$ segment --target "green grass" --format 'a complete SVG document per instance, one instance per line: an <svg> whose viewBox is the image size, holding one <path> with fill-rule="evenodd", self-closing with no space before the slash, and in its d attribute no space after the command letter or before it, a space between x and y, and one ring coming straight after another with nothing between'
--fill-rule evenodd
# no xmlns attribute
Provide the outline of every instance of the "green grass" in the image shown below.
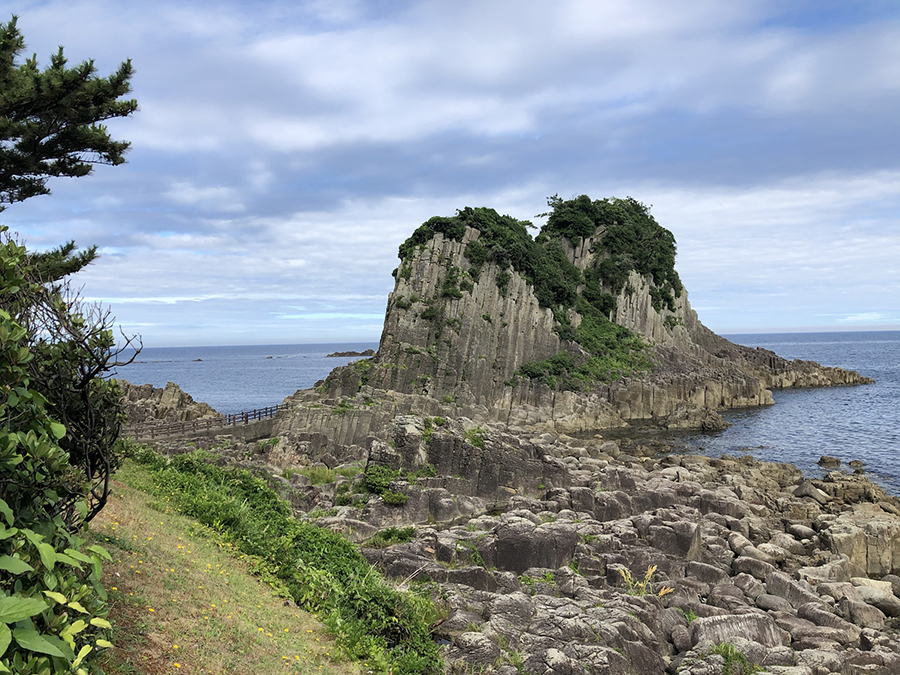
<svg viewBox="0 0 900 675"><path fill-rule="evenodd" d="M130 673L241 673L256 672L302 674L355 675L365 671L358 663L342 661L334 639L313 615L285 603L286 589L276 589L259 578L262 562L243 555L206 526L174 512L171 504L128 485L147 485L151 479L147 469L129 462L117 474L111 499L92 524L91 537L110 552L114 560L104 565L103 582L109 592L114 648L105 653L97 664L107 672L122 675Z"/></svg>
<svg viewBox="0 0 900 675"><path fill-rule="evenodd" d="M750 675L762 671L762 668L755 664L751 663L748 657L733 645L729 643L721 643L713 647L709 653L722 656L724 660L723 675Z"/></svg>
<svg viewBox="0 0 900 675"><path fill-rule="evenodd" d="M406 543L411 542L415 534L415 527L411 526L402 528L392 527L386 528L377 532L367 541L365 545L372 548L383 548L402 543Z"/></svg>
<svg viewBox="0 0 900 675"><path fill-rule="evenodd" d="M475 447L480 449L484 449L486 444L486 437L487 431L479 426L477 427L466 431L465 436L466 441Z"/></svg>
<svg viewBox="0 0 900 675"><path fill-rule="evenodd" d="M299 469L297 473L307 476L313 486L325 485L335 481L337 474L335 470L322 466L310 466Z"/></svg>
<svg viewBox="0 0 900 675"><path fill-rule="evenodd" d="M318 613L336 635L339 647L349 655L366 661L374 671L399 673L438 673L442 667L437 645L431 638L429 627L436 611L429 598L395 590L369 565L356 546L338 534L292 518L291 509L261 480L242 470L219 467L206 462L212 457L200 452L164 459L148 450L135 454L149 468L146 489L159 496L169 507L192 517L208 526L242 553L261 561L262 570L281 585L300 607Z"/></svg>

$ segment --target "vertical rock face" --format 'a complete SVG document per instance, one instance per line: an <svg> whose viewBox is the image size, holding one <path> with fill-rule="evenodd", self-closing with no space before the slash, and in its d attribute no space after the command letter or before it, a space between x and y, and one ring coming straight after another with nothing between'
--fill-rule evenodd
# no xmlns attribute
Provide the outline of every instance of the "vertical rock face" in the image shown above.
<svg viewBox="0 0 900 675"><path fill-rule="evenodd" d="M470 291L460 291L460 298L445 294L443 287L452 267L467 272L470 267L464 256L465 245L479 237L479 231L467 228L462 241L455 241L438 234L421 250L415 251L399 272L395 288L390 296L378 355L374 359L369 384L375 387L439 397L450 396L468 404L491 406L502 397L505 384L523 363L548 358L560 350L561 342L554 330L555 322L551 311L540 306L526 280L518 274L511 274L505 292L498 286L497 277L504 272L494 264L486 264Z"/></svg>
<svg viewBox="0 0 900 675"><path fill-rule="evenodd" d="M674 239L639 206L646 222L635 233L648 238L623 255L621 241L610 244L611 225L601 222L592 230L579 223L581 237L557 224L533 240L498 238L497 230L479 228L477 219L431 219L401 249L402 259L388 303L379 350L372 359L335 370L326 381L327 397L337 399L365 392L389 392L414 398L430 414L464 415L478 421L496 421L515 426L574 431L620 426L630 419L654 420L673 428L714 428L722 423L715 410L772 404L771 388L864 383L868 380L855 373L801 361L789 362L768 351L737 346L705 328L693 310L673 268L665 269L655 251L642 268L633 259L668 236L670 260L674 260ZM601 354L580 329L583 321L617 326L615 341L640 336L653 367L630 373L618 365L598 374L596 363L605 367L619 357L615 343ZM549 374L547 362L563 357L568 365L565 377ZM599 206L635 205L636 201L602 200ZM556 261L559 270L548 269L546 260ZM554 246L554 254L534 262ZM502 221L494 211L480 210Z"/></svg>

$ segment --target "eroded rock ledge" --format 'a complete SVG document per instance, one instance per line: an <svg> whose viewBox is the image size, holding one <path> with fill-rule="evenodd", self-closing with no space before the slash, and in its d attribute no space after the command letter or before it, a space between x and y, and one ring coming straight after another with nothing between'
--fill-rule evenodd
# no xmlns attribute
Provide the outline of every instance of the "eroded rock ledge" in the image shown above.
<svg viewBox="0 0 900 675"><path fill-rule="evenodd" d="M393 420L390 444L372 438L369 447L339 460L326 452L317 463L281 441L248 445L220 437L213 442L226 461L258 470L264 467L300 515L342 532L361 543L368 558L401 584L425 584L445 613L434 634L446 642L450 672L606 674L720 674L736 653L768 674L900 673L900 502L862 476L833 471L811 481L792 465L760 462L747 455L738 459L666 454L668 447L596 438L581 440L554 434L516 435L503 426L477 427L470 420L438 419L409 415ZM362 485L375 466L395 475L382 497L367 492ZM399 531L407 541L385 546Z"/></svg>

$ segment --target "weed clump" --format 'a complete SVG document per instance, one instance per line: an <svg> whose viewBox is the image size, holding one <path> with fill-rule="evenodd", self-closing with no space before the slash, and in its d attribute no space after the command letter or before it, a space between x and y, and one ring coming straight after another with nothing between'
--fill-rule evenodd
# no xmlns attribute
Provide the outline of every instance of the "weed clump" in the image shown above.
<svg viewBox="0 0 900 675"><path fill-rule="evenodd" d="M385 548L393 545L411 542L415 534L415 526L403 527L405 528L389 527L378 531L366 542L366 546L373 548Z"/></svg>
<svg viewBox="0 0 900 675"><path fill-rule="evenodd" d="M620 568L619 570L626 588L626 594L637 596L644 596L650 594L654 594L661 597L673 592L673 588L662 585L658 591L654 592L652 586L652 578L657 570L657 565L650 565L647 569L643 579L635 578L628 568Z"/></svg>
<svg viewBox="0 0 900 675"><path fill-rule="evenodd" d="M476 448L485 449L487 431L480 426L466 431L465 436L466 441Z"/></svg>
<svg viewBox="0 0 900 675"><path fill-rule="evenodd" d="M757 665L752 663L746 655L730 643L720 643L712 648L709 653L711 655L720 655L724 660L723 675L750 675L753 673L761 672L763 669Z"/></svg>

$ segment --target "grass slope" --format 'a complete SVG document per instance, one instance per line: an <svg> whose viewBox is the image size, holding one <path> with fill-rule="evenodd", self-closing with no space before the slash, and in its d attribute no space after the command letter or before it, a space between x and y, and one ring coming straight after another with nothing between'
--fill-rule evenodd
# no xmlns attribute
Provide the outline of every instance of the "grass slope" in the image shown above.
<svg viewBox="0 0 900 675"><path fill-rule="evenodd" d="M210 528L223 541L256 562L259 573L289 594L299 607L315 613L335 636L341 652L367 664L373 672L406 675L435 674L444 671L439 648L432 637L431 626L440 614L432 602L430 587L413 585L408 592L399 591L368 563L357 547L339 534L292 517L291 508L261 479L244 470L217 465L217 457L202 451L168 457L160 456L147 446L136 447L133 460L147 471L141 487L168 507Z"/></svg>
<svg viewBox="0 0 900 675"><path fill-rule="evenodd" d="M109 550L115 561L105 565L103 581L110 593L115 648L109 651L100 665L109 673L185 674L216 673L327 673L333 675L355 675L367 671L357 663L336 663L335 643L318 620L295 606L254 575L259 565L223 542L215 533L192 519L176 514L166 503L131 486L149 483L149 471L129 462L118 474L113 497L93 523L92 536Z"/></svg>

